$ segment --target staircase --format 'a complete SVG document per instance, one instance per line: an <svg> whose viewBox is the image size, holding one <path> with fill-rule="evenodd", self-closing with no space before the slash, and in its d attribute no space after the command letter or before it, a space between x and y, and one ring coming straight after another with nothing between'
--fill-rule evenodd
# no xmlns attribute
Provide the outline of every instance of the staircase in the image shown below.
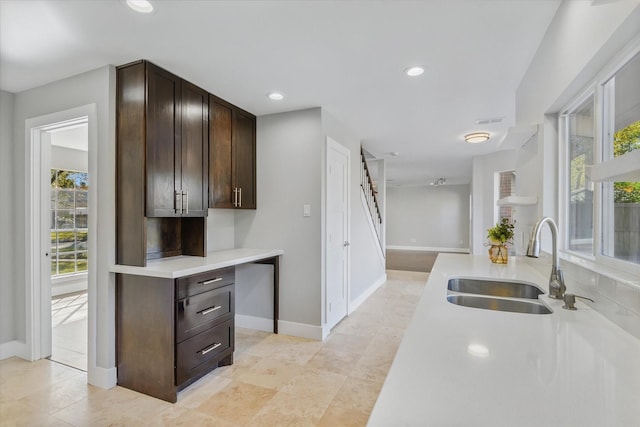
<svg viewBox="0 0 640 427"><path fill-rule="evenodd" d="M377 238L378 242L382 248L381 232L382 228L382 219L379 204L377 198L377 191L368 168L362 146L361 148L361 163L360 184L362 191L369 213Z"/></svg>

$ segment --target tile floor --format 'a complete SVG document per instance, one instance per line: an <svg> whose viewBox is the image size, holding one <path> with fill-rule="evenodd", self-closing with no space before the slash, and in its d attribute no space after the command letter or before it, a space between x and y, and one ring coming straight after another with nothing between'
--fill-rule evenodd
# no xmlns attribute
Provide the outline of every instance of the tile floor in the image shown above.
<svg viewBox="0 0 640 427"><path fill-rule="evenodd" d="M87 311L88 304L86 291L57 297L52 299L52 349L51 360L85 371L87 370L87 350L88 346Z"/></svg>
<svg viewBox="0 0 640 427"><path fill-rule="evenodd" d="M30 363L14 357L0 362L0 424L21 426L315 426L365 426L402 337L425 285L425 280L413 281L405 275L401 280L392 277L350 316L335 327L328 339L322 342L237 328L235 364L217 369L180 393L175 405L120 387L105 390L87 385L85 372L46 360Z"/></svg>

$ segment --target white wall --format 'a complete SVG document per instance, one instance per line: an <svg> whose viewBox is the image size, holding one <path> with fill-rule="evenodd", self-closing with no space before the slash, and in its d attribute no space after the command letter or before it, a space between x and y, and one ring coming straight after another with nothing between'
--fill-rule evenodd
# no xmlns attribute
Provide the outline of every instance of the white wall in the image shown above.
<svg viewBox="0 0 640 427"><path fill-rule="evenodd" d="M496 219L496 201L499 195L495 179L495 173L516 169L517 155L516 150L506 150L482 156L473 157L472 178L472 219L471 250L473 254L481 254L487 251L484 245L486 241L487 229L495 225ZM521 177L516 172L516 182L522 179L538 179L538 177L525 176Z"/></svg>
<svg viewBox="0 0 640 427"><path fill-rule="evenodd" d="M631 38L638 35L640 24L640 6L636 0L622 0L593 6L591 1L566 1L562 2L516 92L516 124L523 125L542 123L544 113L558 110L582 89Z"/></svg>
<svg viewBox="0 0 640 427"><path fill-rule="evenodd" d="M14 308L15 283L13 267L16 261L16 252L14 248L17 239L14 234L13 203L7 202L14 199L15 195L14 187L16 182L13 178L14 170L14 134L13 130L14 112L14 94L0 90L0 200L4 201L0 205L0 259L0 343L7 343L16 339L15 323L14 319L16 315Z"/></svg>
<svg viewBox="0 0 640 427"><path fill-rule="evenodd" d="M400 187L387 187L387 247L409 247L450 249L454 248L469 249L469 205L470 185L446 185L438 187L426 186Z"/></svg>
<svg viewBox="0 0 640 427"><path fill-rule="evenodd" d="M208 209L207 226L207 252L210 252L220 250L231 249L235 247L235 209Z"/></svg>
<svg viewBox="0 0 640 427"><path fill-rule="evenodd" d="M16 166L12 181L16 188L12 224L15 228L14 290L15 296L14 331L16 339L26 341L25 294L25 242L27 234L26 225L25 198L28 194L29 179L24 179L27 166L27 153L25 139L25 120L85 105L95 104L97 108L97 152L89 152L89 163L95 162L97 170L92 179L99 209L96 213L99 226L94 237L98 242L96 254L92 254L92 263L96 276L96 295L90 295L90 305L95 303L96 326L95 361L89 360L89 382L105 385L115 379L115 296L114 275L109 272L109 265L115 262L115 69L110 65L101 68L16 94L14 116L14 146L13 161Z"/></svg>
<svg viewBox="0 0 640 427"><path fill-rule="evenodd" d="M88 170L88 153L86 151L51 145L51 167L57 169L69 170L87 172Z"/></svg>
<svg viewBox="0 0 640 427"><path fill-rule="evenodd" d="M284 251L280 267L280 321L320 327L321 323L321 234L321 168L322 150L321 113L319 108L257 117L257 211L235 211L235 247L278 248ZM311 217L303 217L303 204L311 204Z"/></svg>

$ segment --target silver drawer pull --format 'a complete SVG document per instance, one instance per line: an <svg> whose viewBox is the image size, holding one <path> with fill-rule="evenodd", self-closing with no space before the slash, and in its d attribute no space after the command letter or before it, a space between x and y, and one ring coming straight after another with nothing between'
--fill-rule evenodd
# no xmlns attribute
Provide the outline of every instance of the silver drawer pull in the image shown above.
<svg viewBox="0 0 640 427"><path fill-rule="evenodd" d="M214 350L222 345L222 343L215 343L209 347L201 350L201 355L205 355L211 351Z"/></svg>
<svg viewBox="0 0 640 427"><path fill-rule="evenodd" d="M216 278L202 282L200 282L200 285L207 285L223 280L223 279L221 276L220 278Z"/></svg>
<svg viewBox="0 0 640 427"><path fill-rule="evenodd" d="M215 311L223 307L221 306L214 306L207 309L201 311L200 314L202 315L206 315Z"/></svg>

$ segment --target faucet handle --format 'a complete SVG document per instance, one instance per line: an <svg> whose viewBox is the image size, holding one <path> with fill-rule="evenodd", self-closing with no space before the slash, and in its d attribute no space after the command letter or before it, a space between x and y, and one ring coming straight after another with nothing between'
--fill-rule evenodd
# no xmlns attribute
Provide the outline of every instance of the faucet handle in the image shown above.
<svg viewBox="0 0 640 427"><path fill-rule="evenodd" d="M596 302L593 299L586 297L568 293L564 293L564 300L565 304L561 307L564 309L571 310L578 310L575 306L575 297L588 300L592 302Z"/></svg>

